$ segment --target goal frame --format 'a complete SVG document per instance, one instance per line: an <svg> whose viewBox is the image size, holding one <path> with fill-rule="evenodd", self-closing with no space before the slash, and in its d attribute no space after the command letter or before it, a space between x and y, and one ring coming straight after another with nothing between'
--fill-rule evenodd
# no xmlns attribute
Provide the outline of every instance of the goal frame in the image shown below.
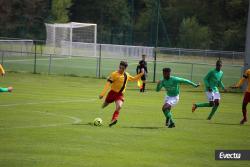
<svg viewBox="0 0 250 167"><path fill-rule="evenodd" d="M51 24L49 23L45 23L47 36L46 43L47 46L48 39L48 35L49 33L47 27L51 26L52 28L53 26L53 31L52 36L53 34L52 41L52 47L54 47L54 54L56 54L55 47L56 49L56 29L59 28L69 28L70 33L69 36L69 56L72 57L72 45L74 41L73 40L73 29L76 28L81 28L90 26L94 26L94 34L93 38L94 50L94 55L96 58L96 53L97 35L97 24L89 23L71 22L67 23L55 23ZM81 38L84 39L84 36Z"/></svg>

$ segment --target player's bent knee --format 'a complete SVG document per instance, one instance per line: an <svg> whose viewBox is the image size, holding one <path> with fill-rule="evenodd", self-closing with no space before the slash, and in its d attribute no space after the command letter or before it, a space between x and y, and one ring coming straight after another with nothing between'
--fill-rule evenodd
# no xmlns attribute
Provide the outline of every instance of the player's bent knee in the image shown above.
<svg viewBox="0 0 250 167"><path fill-rule="evenodd" d="M214 105L218 107L219 105L219 100L215 100Z"/></svg>
<svg viewBox="0 0 250 167"><path fill-rule="evenodd" d="M115 102L116 104L116 110L120 110L122 108L123 102L124 101L119 101L121 100Z"/></svg>
<svg viewBox="0 0 250 167"><path fill-rule="evenodd" d="M210 107L214 106L215 105L213 101L210 101L209 103Z"/></svg>
<svg viewBox="0 0 250 167"><path fill-rule="evenodd" d="M117 110L121 110L122 107L121 106L117 106L116 109Z"/></svg>
<svg viewBox="0 0 250 167"><path fill-rule="evenodd" d="M162 108L163 113L166 109L170 110L171 108L172 107L168 104L165 104Z"/></svg>

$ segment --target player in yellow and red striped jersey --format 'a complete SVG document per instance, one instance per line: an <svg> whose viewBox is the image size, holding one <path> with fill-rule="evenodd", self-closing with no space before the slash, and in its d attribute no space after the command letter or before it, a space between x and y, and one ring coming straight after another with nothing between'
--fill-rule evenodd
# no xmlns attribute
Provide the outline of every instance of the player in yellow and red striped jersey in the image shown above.
<svg viewBox="0 0 250 167"><path fill-rule="evenodd" d="M242 104L242 110L243 118L240 123L241 124L245 124L243 123L247 122L247 106L250 101L250 69L247 69L243 75L243 76L238 83L234 86L231 87L234 88L238 88L242 86L245 81L247 81L248 85L244 95L243 103Z"/></svg>
<svg viewBox="0 0 250 167"><path fill-rule="evenodd" d="M13 88L12 87L4 88L0 87L0 92L12 92ZM2 65L0 63L0 75L4 76L5 75L5 71Z"/></svg>
<svg viewBox="0 0 250 167"><path fill-rule="evenodd" d="M128 80L129 81L136 81L141 78L144 74L144 70L139 74L133 77L128 73L126 71L127 66L128 66L127 62L123 61L121 61L118 70L111 73L103 90L99 96L100 99L102 99L106 93L109 88L111 87L111 89L106 97L106 98L102 106L103 109L111 103L115 102L116 106L115 113L114 111L113 116L110 124L109 125L110 127L116 124L117 122L121 107L122 107L124 101L124 97L123 93L125 92Z"/></svg>

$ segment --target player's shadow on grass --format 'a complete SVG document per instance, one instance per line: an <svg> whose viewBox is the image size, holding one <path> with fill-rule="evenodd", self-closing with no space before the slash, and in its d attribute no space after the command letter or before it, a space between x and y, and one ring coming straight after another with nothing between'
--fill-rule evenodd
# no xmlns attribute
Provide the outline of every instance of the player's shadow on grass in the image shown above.
<svg viewBox="0 0 250 167"><path fill-rule="evenodd" d="M141 126L129 126L127 127L121 127L124 128L137 129L146 129L150 130L157 129L162 129L166 127L155 127L147 126L149 127Z"/></svg>
<svg viewBox="0 0 250 167"><path fill-rule="evenodd" d="M184 117L178 117L180 118L176 117L178 118L173 118L175 119L179 120L177 119L184 120L189 120L200 121L200 120L204 121L206 119L202 118L198 118Z"/></svg>
<svg viewBox="0 0 250 167"><path fill-rule="evenodd" d="M241 125L238 123L226 123L222 122L224 123L218 122L210 122L209 124L221 125L225 125L228 126L226 125L237 126L250 126L249 124Z"/></svg>
<svg viewBox="0 0 250 167"><path fill-rule="evenodd" d="M137 129L150 129L148 130L157 129L162 129L165 127L153 127L149 126L147 127L143 126L145 127L141 126L142 127L138 126L128 126L126 127L120 127L122 128ZM73 124L71 125L84 126L94 126L93 123L89 122L90 123L79 123Z"/></svg>
<svg viewBox="0 0 250 167"><path fill-rule="evenodd" d="M94 126L94 124L90 122L86 123L73 123L72 125L85 126Z"/></svg>
<svg viewBox="0 0 250 167"><path fill-rule="evenodd" d="M129 88L126 90L136 91L140 92L140 89L138 88ZM149 91L150 93L151 91L155 92L155 89L149 88L148 87L145 91L145 92Z"/></svg>
<svg viewBox="0 0 250 167"><path fill-rule="evenodd" d="M218 122L207 122L210 124L220 125L224 125L239 126L250 126L249 124L241 125L238 123L232 123ZM187 120L202 121L208 121L208 120L201 118L184 118L186 117L178 118L179 117L175 118L175 119L179 120L178 119L183 120Z"/></svg>
<svg viewBox="0 0 250 167"><path fill-rule="evenodd" d="M240 91L234 90L236 91L232 90L228 90L227 92L223 92L223 91L219 93L223 94L228 93L238 94L242 94L242 92ZM202 90L184 90L185 92L194 93L201 92L205 92Z"/></svg>

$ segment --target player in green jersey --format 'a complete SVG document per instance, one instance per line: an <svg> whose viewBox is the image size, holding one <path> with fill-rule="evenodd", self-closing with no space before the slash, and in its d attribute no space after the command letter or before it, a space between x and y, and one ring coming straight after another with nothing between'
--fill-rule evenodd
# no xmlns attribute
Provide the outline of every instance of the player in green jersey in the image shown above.
<svg viewBox="0 0 250 167"><path fill-rule="evenodd" d="M220 100L220 95L218 87L221 87L225 92L226 90L222 81L223 73L223 71L221 71L222 65L222 61L220 60L219 59L216 63L216 68L209 71L205 77L204 80L206 90L206 94L209 102L207 103L197 103L193 104L192 111L193 113L197 108L202 107L212 107L212 109L207 119L207 120L211 120L211 119L217 110Z"/></svg>
<svg viewBox="0 0 250 167"><path fill-rule="evenodd" d="M180 84L182 83L191 85L195 87L197 87L201 84L196 84L186 79L181 78L173 76L171 76L171 69L169 68L163 68L163 79L159 80L156 89L157 92L161 90L162 87L164 87L166 91L166 95L164 104L162 108L162 110L166 118L166 126L167 126L170 128L176 127L172 116L171 109L171 108L177 104L179 100L180 88Z"/></svg>

